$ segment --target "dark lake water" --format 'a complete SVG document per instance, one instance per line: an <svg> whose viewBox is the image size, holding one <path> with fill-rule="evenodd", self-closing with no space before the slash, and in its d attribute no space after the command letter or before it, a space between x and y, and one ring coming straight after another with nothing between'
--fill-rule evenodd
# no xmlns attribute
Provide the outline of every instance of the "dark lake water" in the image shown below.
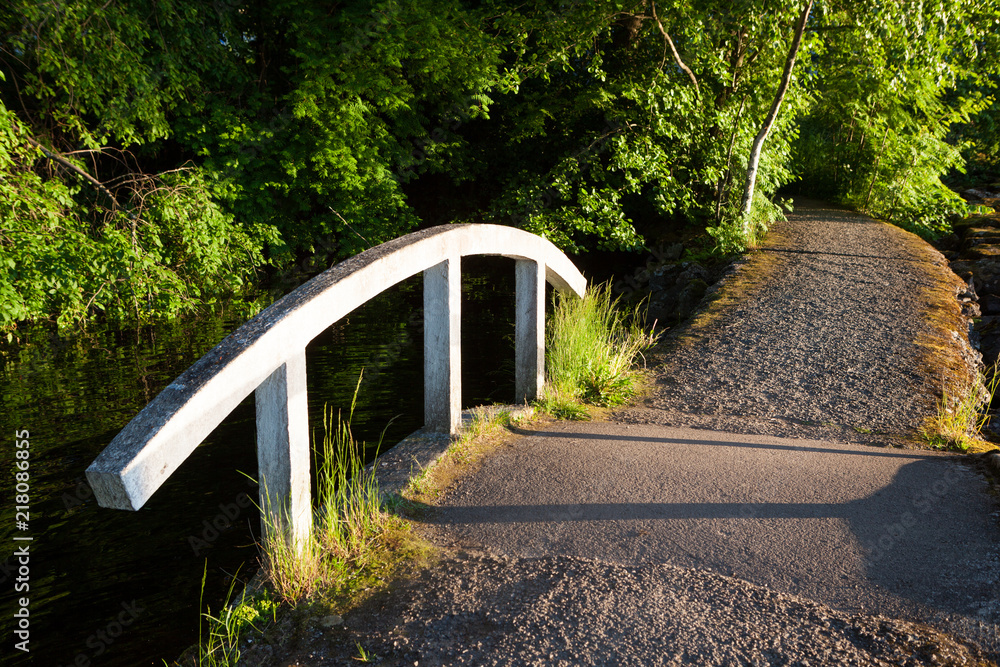
<svg viewBox="0 0 1000 667"><path fill-rule="evenodd" d="M256 461L252 396L227 418L137 513L98 508L84 479L84 470L125 424L163 388L240 323L222 312L143 328L62 335L37 331L25 343L4 347L0 362L0 431L3 435L2 516L0 523L0 604L7 643L0 651L3 665L131 667L169 663L197 639L201 577L207 562L206 603L217 611L233 576L246 581L256 571L258 518L254 507L240 507L244 493L256 500ZM362 367L366 369L354 422L355 436L374 442L388 422L387 446L422 426L422 282L417 276L392 289L331 327L306 350L311 429L320 423L324 404L347 410ZM496 258L463 259L463 406L513 400L513 261ZM28 431L30 446L30 521L26 531L15 526L15 431ZM13 649L13 617L19 596L30 598L30 654ZM13 549L29 544L29 592L14 593L18 571ZM209 527L220 514L231 516L231 527L217 532ZM14 536L31 536L32 542L14 542Z"/></svg>

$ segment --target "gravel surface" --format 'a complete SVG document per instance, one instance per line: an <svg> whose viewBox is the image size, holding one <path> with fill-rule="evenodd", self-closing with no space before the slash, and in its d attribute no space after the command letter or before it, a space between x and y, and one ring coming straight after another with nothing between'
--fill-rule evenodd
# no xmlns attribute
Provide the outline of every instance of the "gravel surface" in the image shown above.
<svg viewBox="0 0 1000 667"><path fill-rule="evenodd" d="M285 667L355 664L363 651L373 664L398 666L593 665L802 665L988 665L978 649L925 626L878 616L852 615L800 598L709 572L666 565L629 566L562 556L514 558L460 551L388 593L378 594L330 629L315 622L301 629L295 651L272 663L265 648L245 651L244 665L278 664Z"/></svg>
<svg viewBox="0 0 1000 667"><path fill-rule="evenodd" d="M770 261L767 279L745 293L720 316L684 329L656 370L657 387L646 408L621 411L618 420L695 427L738 433L758 433L885 445L886 435L907 437L917 432L924 418L934 412L948 369L947 360L928 363L927 348L917 344L936 337L926 314L935 292L944 293L943 316L962 326L952 315L960 310L955 294L963 286L940 253L898 228L815 202L808 202L772 231L764 253L736 272L753 271L760 260ZM966 335L962 331L956 340L939 343L975 360Z"/></svg>
<svg viewBox="0 0 1000 667"><path fill-rule="evenodd" d="M530 432L493 455L439 499L435 513L425 519L425 530L437 544L468 546L511 557L541 557L558 554L635 566L663 563L731 576L786 594L796 595L851 614L887 615L930 624L976 642L992 656L1000 655L1000 508L991 495L979 461L943 453L647 425L603 423L555 423ZM742 620L743 632L770 635L779 625Z"/></svg>

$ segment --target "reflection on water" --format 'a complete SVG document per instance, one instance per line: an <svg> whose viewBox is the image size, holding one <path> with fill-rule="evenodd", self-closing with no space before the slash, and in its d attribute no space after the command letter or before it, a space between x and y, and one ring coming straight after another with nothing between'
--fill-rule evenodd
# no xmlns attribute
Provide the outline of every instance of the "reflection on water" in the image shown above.
<svg viewBox="0 0 1000 667"><path fill-rule="evenodd" d="M29 430L31 447L30 525L16 534L30 537L30 592L14 594L14 480L9 471L0 478L2 505L0 568L0 612L10 623L18 597L30 597L30 655L5 648L5 665L72 665L82 654L93 666L163 665L196 640L201 576L207 560L206 602L217 610L233 575L246 580L255 570L258 515L247 499L256 499L256 462L252 395L225 420L137 513L98 508L83 478L85 468L127 422L164 387L239 324L222 313L125 331L99 331L63 337L41 332L0 358L0 423L4 468L13 471L15 430ZM319 425L324 404L346 411L362 368L366 368L352 430L359 438L373 443L390 420L385 443L395 442L422 424L422 288L419 276L387 292L330 328L307 348L310 422ZM513 261L463 261L463 404L511 400L513 391Z"/></svg>

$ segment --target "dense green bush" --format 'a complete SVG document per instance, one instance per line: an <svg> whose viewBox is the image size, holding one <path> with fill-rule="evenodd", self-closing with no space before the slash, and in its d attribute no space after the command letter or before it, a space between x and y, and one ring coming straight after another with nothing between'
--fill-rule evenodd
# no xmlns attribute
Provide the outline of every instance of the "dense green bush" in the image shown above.
<svg viewBox="0 0 1000 667"><path fill-rule="evenodd" d="M262 248L270 230L238 226L213 198L202 169L192 167L146 179L128 208L102 208L99 218L85 202L95 196L90 187L47 175L37 164L47 160L42 151L25 142L26 130L11 112L0 105L0 242L4 250L0 264L0 330L18 322L54 313L60 326L79 322L98 312L115 319L173 316L240 291L263 262Z"/></svg>

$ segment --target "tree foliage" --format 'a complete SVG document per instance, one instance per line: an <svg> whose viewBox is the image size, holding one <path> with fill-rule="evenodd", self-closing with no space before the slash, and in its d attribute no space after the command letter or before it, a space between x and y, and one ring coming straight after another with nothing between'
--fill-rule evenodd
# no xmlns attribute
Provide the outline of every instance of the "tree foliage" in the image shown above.
<svg viewBox="0 0 1000 667"><path fill-rule="evenodd" d="M980 171L996 173L1000 144L996 106L1000 17L997 0L818 0L812 9L783 102L763 145L748 217L741 214L740 201L756 135L768 117L806 0L763 3L756 0L481 0L278 0L274 2L163 0L37 2L14 0L0 10L0 328L43 317L67 324L98 316L121 319L171 316L238 293L247 285L307 260L315 268L430 223L482 220L517 225L551 239L566 250L638 248L650 231L678 224L706 229L724 252L751 245L780 213L782 188L834 199L933 236L964 204L940 182L971 159Z"/></svg>
<svg viewBox="0 0 1000 667"><path fill-rule="evenodd" d="M964 202L941 183L941 177L949 171L963 168L962 143L954 141L953 128L983 115L991 101L975 82L996 67L996 60L980 50L976 43L983 39L996 40L998 7L995 3L946 0L930 3L897 3L865 0L853 6L826 9L825 23L830 26L849 24L857 16L879 17L851 30L826 30L817 51L824 66L816 72L816 102L802 122L803 132L796 153L804 183L815 192L934 238L949 229L949 218L964 211Z"/></svg>
<svg viewBox="0 0 1000 667"><path fill-rule="evenodd" d="M3 34L0 120L0 326L7 327L18 321L52 316L61 324L75 323L99 312L116 319L170 316L235 292L264 262L263 241L274 237L270 230L254 225L238 225L218 201L214 175L183 157L172 156L173 125L182 115L197 112L203 78L228 59L210 30L212 14L198 4L73 2L68 4L23 2L10 3L0 13Z"/></svg>

